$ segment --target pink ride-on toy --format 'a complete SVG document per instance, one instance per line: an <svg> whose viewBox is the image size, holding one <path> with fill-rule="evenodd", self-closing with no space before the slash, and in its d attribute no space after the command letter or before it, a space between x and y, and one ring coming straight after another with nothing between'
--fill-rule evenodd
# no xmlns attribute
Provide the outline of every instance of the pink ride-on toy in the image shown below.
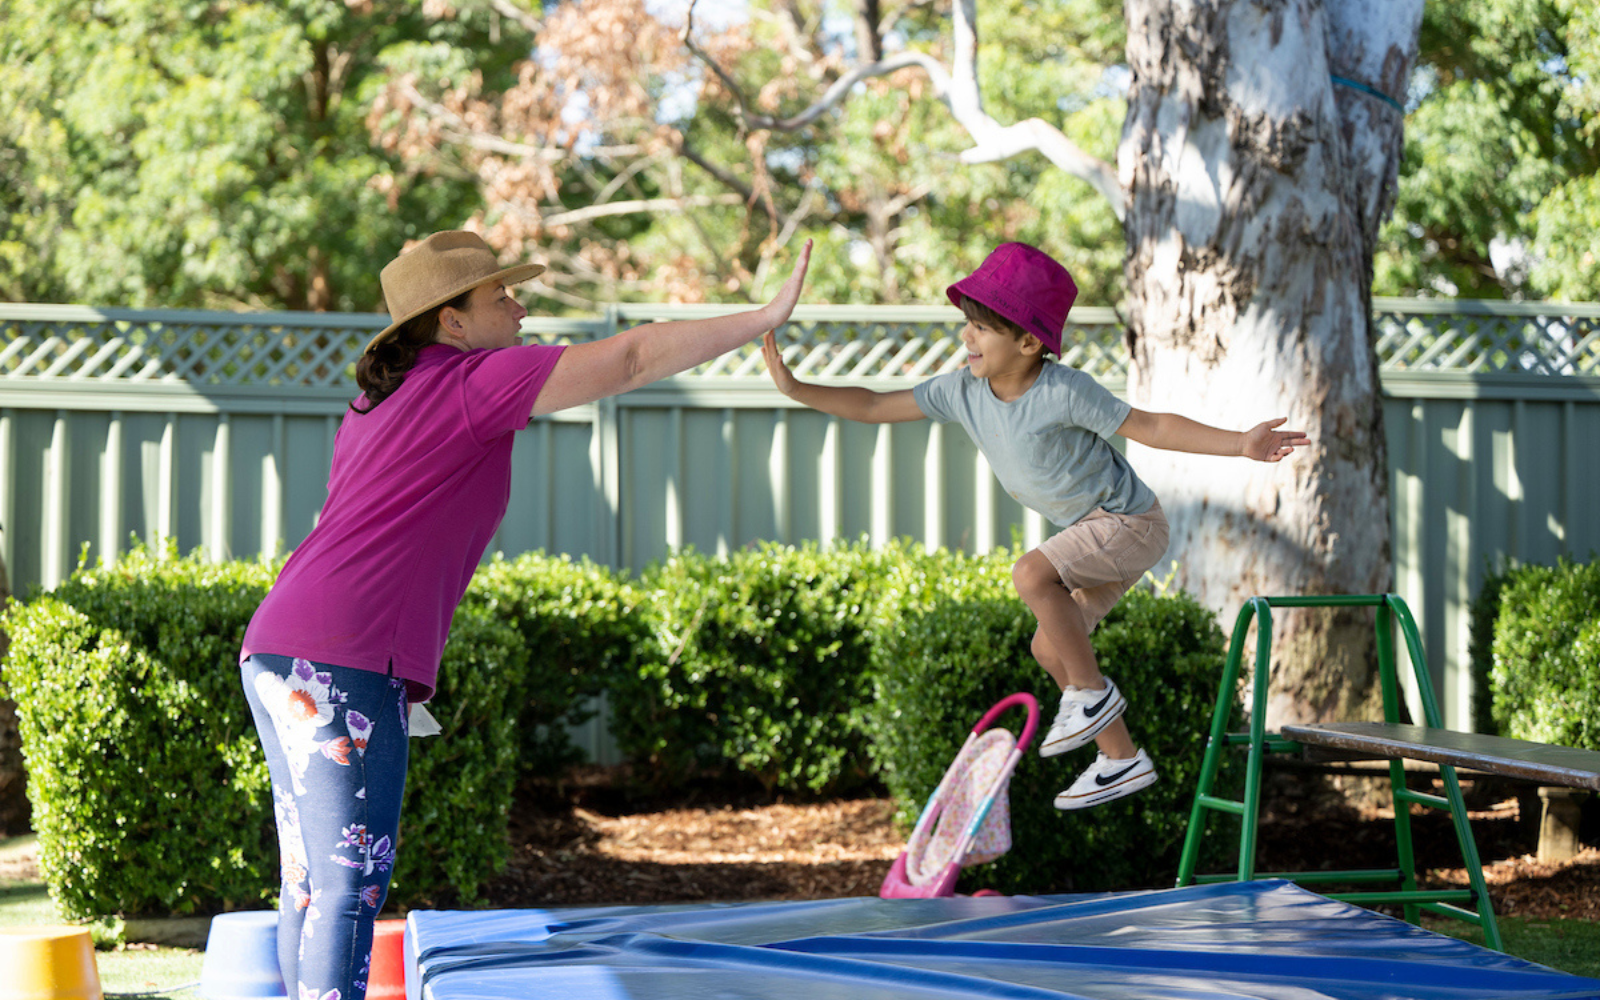
<svg viewBox="0 0 1600 1000"><path fill-rule="evenodd" d="M880 898L924 898L953 896L959 870L963 867L989 862L1003 855L1012 846L1007 792L1011 775L1038 728L1039 708L1035 697L1019 692L1001 700L982 716L926 805L903 852L898 856L880 889ZM1004 728L988 729L1008 708L1024 707L1028 714L1019 739ZM989 889L975 895L994 895Z"/></svg>

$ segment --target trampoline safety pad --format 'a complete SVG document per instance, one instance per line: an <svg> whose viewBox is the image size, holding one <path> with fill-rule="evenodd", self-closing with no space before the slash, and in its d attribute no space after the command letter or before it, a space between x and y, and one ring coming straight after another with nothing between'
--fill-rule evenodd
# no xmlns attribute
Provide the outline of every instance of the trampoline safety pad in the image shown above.
<svg viewBox="0 0 1600 1000"><path fill-rule="evenodd" d="M921 998L1114 998L1118 1000L1314 1000L1600 998L1600 980L1572 976L1451 938L1278 881L1257 880L1134 893L899 900L856 898L814 901L473 911L412 911L406 930L407 1000L679 1000L881 1000Z"/></svg>

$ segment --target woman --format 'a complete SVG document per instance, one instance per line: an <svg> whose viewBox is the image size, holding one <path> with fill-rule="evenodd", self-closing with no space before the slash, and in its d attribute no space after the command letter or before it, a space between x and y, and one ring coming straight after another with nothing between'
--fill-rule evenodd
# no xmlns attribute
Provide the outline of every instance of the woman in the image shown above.
<svg viewBox="0 0 1600 1000"><path fill-rule="evenodd" d="M363 1000L374 921L383 904L393 863L406 766L410 708L430 698L452 616L509 503L512 437L534 417L628 391L710 360L785 322L799 297L810 254L809 241L777 297L760 309L706 320L654 323L599 341L566 347L518 344L524 310L507 290L544 270L534 263L501 269L488 245L474 233L436 233L385 266L380 278L392 323L369 343L357 366L358 396L336 435L326 501L316 527L290 557L247 629L241 656L241 676L271 772L282 872L278 949L285 984L301 1000Z"/></svg>

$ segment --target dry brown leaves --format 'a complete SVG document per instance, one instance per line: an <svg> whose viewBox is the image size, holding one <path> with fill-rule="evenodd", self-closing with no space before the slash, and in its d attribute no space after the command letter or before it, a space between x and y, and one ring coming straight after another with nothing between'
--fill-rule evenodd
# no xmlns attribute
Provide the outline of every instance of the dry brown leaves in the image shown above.
<svg viewBox="0 0 1600 1000"><path fill-rule="evenodd" d="M695 863L737 864L798 862L817 864L846 860L892 860L904 844L888 824L892 806L884 800L859 800L806 806L779 804L759 808L671 809L657 813L610 817L575 808L574 817L600 834L597 853L624 861L644 861L666 864Z"/></svg>
<svg viewBox="0 0 1600 1000"><path fill-rule="evenodd" d="M523 808L514 821L514 854L509 868L489 887L491 905L514 906L834 898L875 894L904 841L892 824L893 806L887 799L861 799L813 804L743 804L661 808L636 812L584 802L561 808ZM1513 802L1473 813L1474 831L1498 913L1527 918L1600 919L1600 850L1590 848L1568 863L1544 864L1523 853L1528 845ZM1394 864L1392 816L1346 811L1305 816L1264 816L1258 860L1263 870L1312 870L1329 867L1380 867ZM1412 826L1418 861L1430 884L1467 882L1449 820L1438 815L1414 817Z"/></svg>
<svg viewBox="0 0 1600 1000"><path fill-rule="evenodd" d="M508 869L489 887L488 896L495 905L615 904L821 898L874 895L904 842L892 828L892 803L879 798L811 804L721 805L611 814L580 806L519 816L514 854Z"/></svg>
<svg viewBox="0 0 1600 1000"><path fill-rule="evenodd" d="M1484 863L1483 871L1498 915L1537 919L1563 918L1594 922L1600 920L1600 849L1587 847L1571 860L1560 862L1543 862L1528 854ZM1442 883L1465 886L1469 881L1465 869L1438 869L1429 874Z"/></svg>
<svg viewBox="0 0 1600 1000"><path fill-rule="evenodd" d="M892 823L893 807L888 799L868 798L808 804L732 803L630 810L589 795L563 796L524 788L513 816L513 854L507 869L486 888L487 906L520 907L833 898L874 895L904 842ZM1524 852L1528 845L1513 803L1473 813L1474 832L1498 914L1529 919L1600 920L1600 850L1589 846L1571 861L1547 864ZM1393 819L1383 813L1348 813L1264 817L1259 860L1263 870L1312 870L1325 867L1375 867L1393 864ZM1412 819L1418 859L1429 884L1467 884L1452 831L1444 817L1420 815ZM0 881L38 878L32 850L0 849Z"/></svg>

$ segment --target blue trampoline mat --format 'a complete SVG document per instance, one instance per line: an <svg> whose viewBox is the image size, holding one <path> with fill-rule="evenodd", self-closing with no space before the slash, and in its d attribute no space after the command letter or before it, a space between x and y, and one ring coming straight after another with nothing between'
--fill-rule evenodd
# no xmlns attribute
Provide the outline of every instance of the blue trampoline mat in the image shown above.
<svg viewBox="0 0 1600 1000"><path fill-rule="evenodd" d="M648 1000L734 998L757 1000L889 1000L893 998L1116 998L1120 1000L1255 1000L1491 998L1600 998L1600 980L1572 976L1428 931L1279 881L1259 881L1118 894L891 900L856 898L818 901L477 911L413 911L406 934L408 1000L517 1000L549 996L567 1000Z"/></svg>

